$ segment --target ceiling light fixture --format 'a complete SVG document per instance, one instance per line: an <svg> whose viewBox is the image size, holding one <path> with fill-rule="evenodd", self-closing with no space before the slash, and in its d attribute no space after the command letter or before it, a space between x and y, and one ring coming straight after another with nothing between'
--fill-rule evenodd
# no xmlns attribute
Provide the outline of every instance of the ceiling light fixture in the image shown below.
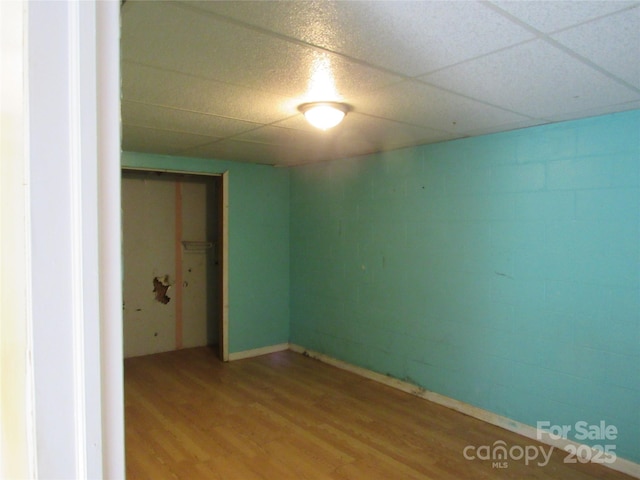
<svg viewBox="0 0 640 480"><path fill-rule="evenodd" d="M337 125L343 120L350 108L347 104L336 102L313 102L311 103L306 103L299 106L298 109L302 112L309 123L319 129L326 130Z"/></svg>

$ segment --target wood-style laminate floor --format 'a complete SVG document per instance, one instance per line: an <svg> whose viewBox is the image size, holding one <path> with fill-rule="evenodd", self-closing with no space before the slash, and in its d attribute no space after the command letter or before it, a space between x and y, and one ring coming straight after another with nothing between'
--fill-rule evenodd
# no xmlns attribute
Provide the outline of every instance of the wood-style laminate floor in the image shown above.
<svg viewBox="0 0 640 480"><path fill-rule="evenodd" d="M526 465L524 461L509 460L507 468L493 468L491 461L464 459L463 450L467 445L484 446L502 439L509 447L539 445L528 439L451 410L292 352L283 352L224 364L207 348L198 348L125 360L126 458L128 479L286 480L353 479L523 479L627 479L632 478L595 464L564 464L566 453L555 449L548 466Z"/></svg>

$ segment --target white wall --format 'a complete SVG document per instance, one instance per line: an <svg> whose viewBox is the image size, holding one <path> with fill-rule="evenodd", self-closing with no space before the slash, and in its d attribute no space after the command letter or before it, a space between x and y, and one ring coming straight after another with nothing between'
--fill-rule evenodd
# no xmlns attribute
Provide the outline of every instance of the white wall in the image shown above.
<svg viewBox="0 0 640 480"><path fill-rule="evenodd" d="M123 247L123 323L124 357L138 356L168 351L176 349L176 292L178 287L176 283L175 220L176 214L175 183L171 181L153 181L142 177L134 178L124 177L122 183ZM171 285L167 293L170 302L165 304L155 300L153 278L165 276Z"/></svg>
<svg viewBox="0 0 640 480"><path fill-rule="evenodd" d="M0 2L0 57L2 61L0 72L0 104L2 108L0 119L0 212L0 430L0 478L32 478L36 466L29 445L29 435L32 424L30 413L32 380L29 376L27 354L29 350L28 321L29 281L27 259L27 241L28 177L26 173L26 146L24 141L26 112L24 105L25 87L23 80L24 65L23 38L25 19L23 5L18 2Z"/></svg>

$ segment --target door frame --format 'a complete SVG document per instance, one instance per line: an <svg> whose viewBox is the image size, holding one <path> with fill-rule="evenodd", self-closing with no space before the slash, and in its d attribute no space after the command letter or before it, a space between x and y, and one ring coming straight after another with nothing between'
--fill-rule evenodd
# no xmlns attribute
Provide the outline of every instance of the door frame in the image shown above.
<svg viewBox="0 0 640 480"><path fill-rule="evenodd" d="M221 276L219 284L221 304L220 303L221 312L219 326L220 332L220 342L218 354L220 359L225 362L229 361L228 337L229 329L229 297L228 264L229 202L229 171L219 173L197 172L167 169L161 169L138 167L129 167L123 166L121 169L122 173L129 172L151 172L184 175L191 177L221 177L220 185L221 189L219 196L220 220L220 239L221 247L220 251L221 261Z"/></svg>
<svg viewBox="0 0 640 480"><path fill-rule="evenodd" d="M111 0L95 2L0 2L0 24L2 29L0 101L2 105L0 192L4 200L0 206L2 273L0 296L0 350L12 383L0 403L0 416L11 421L3 423L0 451L0 477L27 478L125 478L120 229L119 201L121 148L120 133L120 2Z"/></svg>

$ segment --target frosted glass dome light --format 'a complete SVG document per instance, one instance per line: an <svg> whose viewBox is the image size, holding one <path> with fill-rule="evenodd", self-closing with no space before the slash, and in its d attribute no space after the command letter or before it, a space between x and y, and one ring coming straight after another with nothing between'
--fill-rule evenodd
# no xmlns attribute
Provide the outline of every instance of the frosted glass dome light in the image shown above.
<svg viewBox="0 0 640 480"><path fill-rule="evenodd" d="M344 118L349 109L349 108L346 104L335 102L313 102L300 105L299 109L305 116L308 122L315 127L324 130L329 129L339 124Z"/></svg>

